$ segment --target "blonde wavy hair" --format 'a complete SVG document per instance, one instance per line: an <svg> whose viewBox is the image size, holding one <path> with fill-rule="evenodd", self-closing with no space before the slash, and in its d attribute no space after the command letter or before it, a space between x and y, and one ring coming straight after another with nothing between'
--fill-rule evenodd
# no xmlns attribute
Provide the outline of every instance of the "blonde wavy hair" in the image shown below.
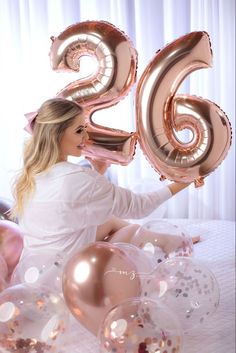
<svg viewBox="0 0 236 353"><path fill-rule="evenodd" d="M49 169L60 160L60 141L64 131L68 127L73 123L75 117L83 111L82 107L75 102L60 98L54 98L46 101L40 107L36 118L33 123L33 134L26 143L23 150L23 167L18 174L15 179L12 186L12 191L15 201L10 213L11 218L14 219L23 213L25 203L33 192L35 188L35 176L40 173Z"/></svg>

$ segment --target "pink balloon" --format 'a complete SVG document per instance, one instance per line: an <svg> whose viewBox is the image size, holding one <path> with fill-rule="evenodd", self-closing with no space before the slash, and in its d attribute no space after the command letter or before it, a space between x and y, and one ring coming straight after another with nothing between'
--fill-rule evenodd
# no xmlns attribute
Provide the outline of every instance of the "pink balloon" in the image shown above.
<svg viewBox="0 0 236 353"><path fill-rule="evenodd" d="M2 278L0 274L0 294L7 286L7 284L3 277Z"/></svg>
<svg viewBox="0 0 236 353"><path fill-rule="evenodd" d="M8 276L9 274L10 276L18 262L22 252L23 246L23 240L20 231L19 226L15 223L11 221L7 220L1 220L0 223L0 254L2 255L6 262L8 267Z"/></svg>
<svg viewBox="0 0 236 353"><path fill-rule="evenodd" d="M5 280L7 278L8 274L8 268L5 260L1 254L0 255L0 278L4 279Z"/></svg>

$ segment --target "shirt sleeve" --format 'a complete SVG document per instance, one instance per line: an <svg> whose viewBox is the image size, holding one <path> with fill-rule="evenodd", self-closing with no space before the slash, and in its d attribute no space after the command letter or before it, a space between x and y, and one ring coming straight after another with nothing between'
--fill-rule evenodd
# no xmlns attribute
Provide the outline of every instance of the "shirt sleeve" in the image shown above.
<svg viewBox="0 0 236 353"><path fill-rule="evenodd" d="M164 202L170 198L171 198L172 194L168 187L163 187L156 191L142 194L137 194L127 189L115 185L109 182L104 176L98 175L95 179L93 186L90 191L87 207L87 221L92 225L96 224L96 225L104 223L111 215L126 219L130 218L135 219L143 218L148 215Z"/></svg>

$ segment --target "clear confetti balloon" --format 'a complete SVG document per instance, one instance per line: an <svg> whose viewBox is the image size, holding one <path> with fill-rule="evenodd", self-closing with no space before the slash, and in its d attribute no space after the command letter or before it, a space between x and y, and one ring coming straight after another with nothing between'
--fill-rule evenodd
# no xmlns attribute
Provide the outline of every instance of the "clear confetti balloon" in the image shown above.
<svg viewBox="0 0 236 353"><path fill-rule="evenodd" d="M32 251L26 254L20 261L14 271L11 277L11 285L17 284L24 283L30 286L43 286L41 285L49 286L52 291L58 292L62 293L62 278L63 266L64 262L62 254L49 251L38 251L36 252Z"/></svg>
<svg viewBox="0 0 236 353"><path fill-rule="evenodd" d="M178 257L174 258L168 259L159 264L146 281L145 288L145 295L148 297L154 298L160 301L174 311L180 322L184 332L187 332L204 323L206 319L214 313L219 305L220 295L220 291L218 283L213 273L202 263L196 259L184 257Z"/></svg>
<svg viewBox="0 0 236 353"><path fill-rule="evenodd" d="M126 253L133 261L136 266L137 270L137 271L130 274L132 279L132 276L137 276L141 279L147 277L145 276L149 274L152 272L153 268L153 264L152 259L148 258L141 249L134 245L129 243L117 242L118 243L113 243L116 245Z"/></svg>
<svg viewBox="0 0 236 353"><path fill-rule="evenodd" d="M148 258L152 260L154 267L161 262L166 259L174 257L189 257L193 256L193 243L191 238L185 230L174 224L168 222L164 220L152 220L147 222L140 226L135 234L131 240L131 243L144 250L145 254ZM163 247L159 246L164 243ZM168 239L168 245L166 240Z"/></svg>
<svg viewBox="0 0 236 353"><path fill-rule="evenodd" d="M69 318L69 313L65 306L63 300L60 296L53 293L47 288L33 288L26 285L17 285L5 289L0 295L0 353L36 353L59 352L58 347L67 326Z"/></svg>
<svg viewBox="0 0 236 353"><path fill-rule="evenodd" d="M103 322L99 334L101 345L100 353L165 353L178 353L182 352L182 347L183 337L181 328L177 318L167 307L155 300L142 298L129 298L116 306L108 313Z"/></svg>
<svg viewBox="0 0 236 353"><path fill-rule="evenodd" d="M132 271L128 274L127 272L128 277L129 276L130 280L134 280L135 278L139 278L141 285L141 291L140 296L144 296L146 279L149 278L150 273L152 272L155 266L155 263L152 258L147 257L145 254L141 249L134 245L129 243L125 243L120 242L114 244L120 247L119 248L123 250L132 260L134 263L136 267L136 271Z"/></svg>

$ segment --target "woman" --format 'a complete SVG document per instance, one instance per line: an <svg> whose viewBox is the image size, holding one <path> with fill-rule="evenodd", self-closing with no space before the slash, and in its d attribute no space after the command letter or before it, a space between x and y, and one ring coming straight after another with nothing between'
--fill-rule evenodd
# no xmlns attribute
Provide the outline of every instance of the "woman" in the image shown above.
<svg viewBox="0 0 236 353"><path fill-rule="evenodd" d="M86 128L86 113L79 105L74 102L59 98L54 98L43 103L31 123L32 135L25 147L23 157L23 167L14 184L13 189L15 204L12 210L12 217L18 217L19 223L24 239L24 248L23 255L28 252L34 251L51 250L55 253L63 253L67 258L73 254L82 246L94 241L129 242L139 226L135 224L131 224L122 219L135 218L143 218L149 214L162 203L190 184L172 183L155 192L143 194L135 194L128 190L114 185L98 172L66 161L69 155L79 157L88 139ZM155 244L161 247L165 253L175 250L182 240L180 236L154 236L158 240ZM94 161L94 166L98 171L105 170L103 163ZM147 232L147 240L152 241L153 233Z"/></svg>

